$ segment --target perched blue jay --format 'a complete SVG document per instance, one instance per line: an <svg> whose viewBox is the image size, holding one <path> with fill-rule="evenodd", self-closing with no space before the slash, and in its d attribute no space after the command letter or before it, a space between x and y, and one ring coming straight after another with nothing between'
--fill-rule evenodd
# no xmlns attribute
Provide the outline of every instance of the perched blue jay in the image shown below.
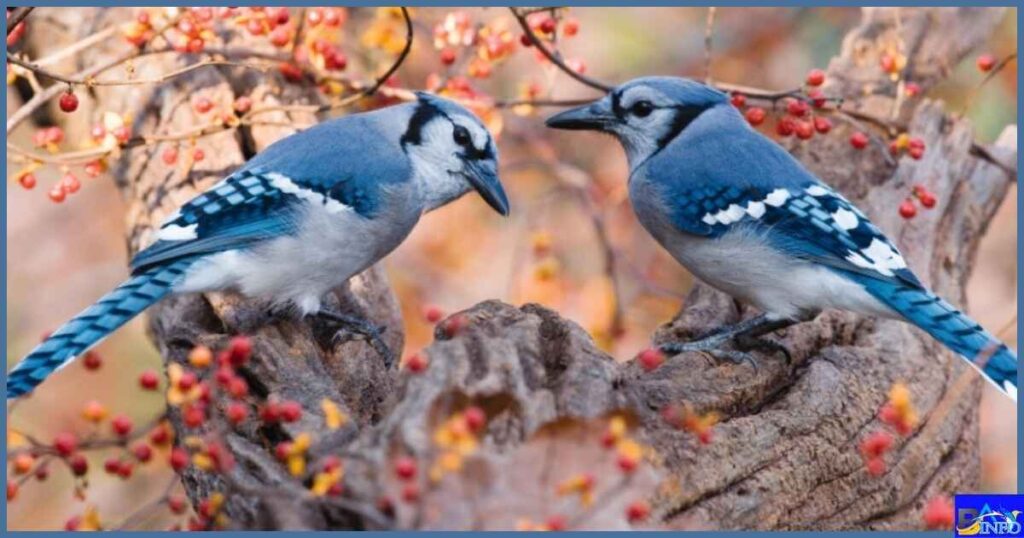
<svg viewBox="0 0 1024 538"><path fill-rule="evenodd" d="M383 258L405 239L424 212L443 206L474 188L495 211L507 216L510 206L497 174L497 149L487 130L470 111L451 101L420 92L415 102L327 121L271 145L224 180L182 206L161 225L154 243L131 260L131 278L50 335L10 372L7 381L7 398L17 397L33 389L49 375L167 294L228 290L268 300L273 310L283 309L323 319L366 336L390 363L391 355L379 336L380 330L365 321L322 308L321 296Z"/></svg>
<svg viewBox="0 0 1024 538"><path fill-rule="evenodd" d="M757 343L757 337L799 321L808 320L827 307L911 322L956 352L981 371L988 380L1016 400L1017 355L972 320L922 285L892 242L845 198L818 180L781 147L751 128L724 93L688 79L652 77L630 81L596 102L555 115L546 121L549 127L600 131L614 135L625 148L629 166L629 195L635 211L644 228L683 265L706 283L762 310L763 314L694 342L664 344L665 352L709 351L731 339L742 346ZM762 345L781 347L761 340Z"/></svg>

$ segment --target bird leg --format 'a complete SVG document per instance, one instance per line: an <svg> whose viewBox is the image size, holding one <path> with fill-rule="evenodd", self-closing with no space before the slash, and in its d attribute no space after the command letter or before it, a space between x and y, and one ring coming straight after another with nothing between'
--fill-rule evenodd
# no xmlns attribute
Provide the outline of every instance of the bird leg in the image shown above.
<svg viewBox="0 0 1024 538"><path fill-rule="evenodd" d="M771 332L787 327L800 321L788 318L780 318L766 314L762 314L729 326L718 328L709 335L697 340L686 342L668 342L658 345L662 351L673 354L696 351L706 353L719 360L725 359L735 363L749 362L756 367L756 362L746 350L758 349L770 352L781 352L786 358L788 364L792 359L787 349L780 344L760 337ZM733 341L742 351L721 350L720 346Z"/></svg>
<svg viewBox="0 0 1024 538"><path fill-rule="evenodd" d="M313 315L329 323L337 325L353 333L363 336L384 360L386 368L390 369L395 363L395 355L383 340L381 336L386 329L385 325L377 326L363 319L327 309L321 309ZM341 331L334 338L341 337Z"/></svg>

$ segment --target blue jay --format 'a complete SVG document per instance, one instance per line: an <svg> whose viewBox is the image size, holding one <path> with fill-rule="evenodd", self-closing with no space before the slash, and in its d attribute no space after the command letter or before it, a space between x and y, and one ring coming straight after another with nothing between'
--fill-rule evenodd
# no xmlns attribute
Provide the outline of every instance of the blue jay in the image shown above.
<svg viewBox="0 0 1024 538"><path fill-rule="evenodd" d="M234 173L179 208L160 226L154 243L131 259L131 278L50 335L9 373L6 392L9 399L30 391L52 373L167 294L228 290L268 300L272 309L318 317L370 338L375 348L391 362L390 352L379 337L379 329L360 319L322 308L321 296L385 257L407 237L423 213L447 204L474 188L495 211L507 216L510 206L497 174L497 149L486 128L470 111L449 100L419 92L416 101L371 112L330 120L279 141L261 152Z"/></svg>
<svg viewBox="0 0 1024 538"><path fill-rule="evenodd" d="M763 314L694 342L664 344L667 352L710 351L728 340L748 345L759 336L813 316L827 307L911 322L962 356L991 382L1016 401L1017 355L961 312L926 288L908 267L895 245L845 198L818 180L784 149L750 127L724 93L692 80L651 76L630 81L594 103L557 114L546 121L550 128L602 131L614 135L624 147L629 165L629 193L636 215L646 230L677 260L706 283L762 310Z"/></svg>

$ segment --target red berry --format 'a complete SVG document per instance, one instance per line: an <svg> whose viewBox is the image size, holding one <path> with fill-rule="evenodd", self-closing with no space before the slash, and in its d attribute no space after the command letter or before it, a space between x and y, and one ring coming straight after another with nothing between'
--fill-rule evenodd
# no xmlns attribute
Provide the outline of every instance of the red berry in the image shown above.
<svg viewBox="0 0 1024 538"><path fill-rule="evenodd" d="M67 432L61 432L56 435L53 442L53 447L61 457L66 457L74 453L77 448L77 439L74 434Z"/></svg>
<svg viewBox="0 0 1024 538"><path fill-rule="evenodd" d="M34 188L37 184L37 180L34 174L30 173L26 173L21 175L18 179L19 184L26 190L30 190Z"/></svg>
<svg viewBox="0 0 1024 538"><path fill-rule="evenodd" d="M909 97L915 97L921 94L922 90L919 84L912 82L906 83L904 88L905 94Z"/></svg>
<svg viewBox="0 0 1024 538"><path fill-rule="evenodd" d="M239 96L234 102L233 107L235 111L240 114L243 114L247 112L251 109L253 103L251 98L248 96Z"/></svg>
<svg viewBox="0 0 1024 538"><path fill-rule="evenodd" d="M524 33L524 34L520 35L520 43L525 47L530 47L534 46L528 35Z"/></svg>
<svg viewBox="0 0 1024 538"><path fill-rule="evenodd" d="M318 26L323 19L323 15L322 8L314 8L307 12L306 19L309 26L313 27Z"/></svg>
<svg viewBox="0 0 1024 538"><path fill-rule="evenodd" d="M627 508L626 514L627 518L630 523L636 523L644 520L650 515L650 507L646 501L637 501L630 504Z"/></svg>
<svg viewBox="0 0 1024 538"><path fill-rule="evenodd" d="M866 463L866 467L868 474L874 477L878 477L884 475L886 469L886 465L883 459L879 457L869 459Z"/></svg>
<svg viewBox="0 0 1024 538"><path fill-rule="evenodd" d="M763 108L757 107L751 107L746 111L745 116L748 122L752 125L756 126L762 124L766 117L766 112Z"/></svg>
<svg viewBox="0 0 1024 538"><path fill-rule="evenodd" d="M455 51L449 48L446 48L441 51L440 56L440 60L443 65L449 66L453 64L456 60L456 55Z"/></svg>
<svg viewBox="0 0 1024 538"><path fill-rule="evenodd" d="M884 431L876 431L864 439L860 445L860 452L865 459L869 459L881 457L884 454L891 448L893 441L892 435Z"/></svg>
<svg viewBox="0 0 1024 538"><path fill-rule="evenodd" d="M792 135L796 127L796 123L794 119L790 117L783 117L777 122L776 127L776 132L779 136L784 137Z"/></svg>
<svg viewBox="0 0 1024 538"><path fill-rule="evenodd" d="M814 118L813 125L814 123L814 129L819 133L824 134L828 133L832 129L832 125L831 121L827 118L818 116Z"/></svg>
<svg viewBox="0 0 1024 538"><path fill-rule="evenodd" d="M552 17L547 17L541 21L542 22L538 25L538 29L545 34L549 34L553 33L556 29L557 25L557 21Z"/></svg>
<svg viewBox="0 0 1024 538"><path fill-rule="evenodd" d="M137 460L143 463L149 462L152 457L153 453L152 448L148 444L142 443L138 443L133 449L133 454Z"/></svg>
<svg viewBox="0 0 1024 538"><path fill-rule="evenodd" d="M245 420L248 414L248 408L243 404L239 402L233 402L227 406L226 413L225 413L229 421L236 425Z"/></svg>
<svg viewBox="0 0 1024 538"><path fill-rule="evenodd" d="M198 380L196 374L190 371L185 371L178 380L177 387L180 390L185 392L189 391L197 384Z"/></svg>
<svg viewBox="0 0 1024 538"><path fill-rule="evenodd" d="M897 69L896 58L889 54L883 54L879 59L880 65L883 71L889 73L894 73Z"/></svg>
<svg viewBox="0 0 1024 538"><path fill-rule="evenodd" d="M934 208L937 203L936 197L931 191L923 190L917 193L918 198L922 206L928 209Z"/></svg>
<svg viewBox="0 0 1024 538"><path fill-rule="evenodd" d="M188 452L184 449L180 447L175 447L171 452L169 461L171 466L174 470L179 472L185 468L188 464L190 459Z"/></svg>
<svg viewBox="0 0 1024 538"><path fill-rule="evenodd" d="M190 405L182 410L182 419L185 425L191 428L195 428L203 424L206 420L206 414L202 405Z"/></svg>
<svg viewBox="0 0 1024 538"><path fill-rule="evenodd" d="M572 37L578 34L580 24L578 20L574 18L568 18L563 21L563 34L568 37Z"/></svg>
<svg viewBox="0 0 1024 538"><path fill-rule="evenodd" d="M292 447L292 443L287 441L279 442L275 447L275 455L278 460L283 461L287 460Z"/></svg>
<svg viewBox="0 0 1024 538"><path fill-rule="evenodd" d="M665 361L665 356L663 352L656 348L648 348L641 352L638 357L641 367L648 372L655 370Z"/></svg>
<svg viewBox="0 0 1024 538"><path fill-rule="evenodd" d="M77 531L81 523L81 516L72 516L65 522L64 526L64 530L71 532Z"/></svg>
<svg viewBox="0 0 1024 538"><path fill-rule="evenodd" d="M171 433L169 428L165 424L161 424L153 428L149 436L150 442L155 445L160 446L164 445L170 441Z"/></svg>
<svg viewBox="0 0 1024 538"><path fill-rule="evenodd" d="M68 459L68 464L75 476L84 476L88 471L88 462L84 456L78 453L71 455Z"/></svg>
<svg viewBox="0 0 1024 538"><path fill-rule="evenodd" d="M812 138L814 132L814 128L811 122L805 121L796 121L795 132L796 136L800 139L805 140Z"/></svg>
<svg viewBox="0 0 1024 538"><path fill-rule="evenodd" d="M210 111L213 107L213 103L209 98L205 97L200 97L193 101L193 106L197 113L204 114Z"/></svg>
<svg viewBox="0 0 1024 538"><path fill-rule="evenodd" d="M7 479L7 501L9 502L15 499L17 495L18 489L18 485L16 481L12 479Z"/></svg>
<svg viewBox="0 0 1024 538"><path fill-rule="evenodd" d="M90 351L87 351L83 357L83 364L87 370L95 370L99 369L102 365L102 359L100 355L91 349ZM62 187L64 187L63 182L62 183Z"/></svg>
<svg viewBox="0 0 1024 538"><path fill-rule="evenodd" d="M79 102L77 95L69 90L61 95L59 102L60 109L65 112L68 113L74 112L78 108Z"/></svg>
<svg viewBox="0 0 1024 538"><path fill-rule="evenodd" d="M302 414L302 405L295 401L289 400L280 403L279 407L281 420L285 422L294 422L300 419Z"/></svg>
<svg viewBox="0 0 1024 538"><path fill-rule="evenodd" d="M156 390L159 384L159 375L154 371L148 370L139 375L139 383L141 387L146 390Z"/></svg>
<svg viewBox="0 0 1024 538"><path fill-rule="evenodd" d="M328 26L335 27L340 26L342 22L341 12L339 8L325 8L324 13L323 19L324 23Z"/></svg>
<svg viewBox="0 0 1024 538"><path fill-rule="evenodd" d="M396 476L402 480L410 480L415 477L417 470L417 466L416 462L413 458L406 456L401 456L395 460L394 468Z"/></svg>
<svg viewBox="0 0 1024 538"><path fill-rule="evenodd" d="M119 436L127 436L131 431L133 427L132 421L126 416L122 415L118 415L112 419L111 426L115 434Z"/></svg>
<svg viewBox="0 0 1024 538"><path fill-rule="evenodd" d="M807 85L812 86L819 86L824 83L825 79L825 72L820 69L813 69L807 74L806 81Z"/></svg>
<svg viewBox="0 0 1024 538"><path fill-rule="evenodd" d="M263 21L257 18L252 18L247 22L246 28L250 34L254 36L258 36L263 34L265 29L264 26Z"/></svg>
<svg viewBox="0 0 1024 538"><path fill-rule="evenodd" d="M732 105L738 108L742 108L746 103L746 96L741 93L733 93L730 100Z"/></svg>
<svg viewBox="0 0 1024 538"><path fill-rule="evenodd" d="M276 47L283 47L289 44L291 40L291 34L290 29L286 26L279 26L270 33L269 39L272 45Z"/></svg>
<svg viewBox="0 0 1024 538"><path fill-rule="evenodd" d="M982 72L988 72L992 70L996 64L996 60L994 56L990 54L983 54L977 57L976 64L978 69Z"/></svg>
<svg viewBox="0 0 1024 538"><path fill-rule="evenodd" d="M948 530L953 528L954 520L954 508L953 504L948 497L941 496L930 499L926 505L923 515L924 522L928 529L943 529Z"/></svg>
<svg viewBox="0 0 1024 538"><path fill-rule="evenodd" d="M407 358L405 362L405 368L412 373L419 373L424 371L429 366L429 360L423 353L415 353Z"/></svg>
<svg viewBox="0 0 1024 538"><path fill-rule="evenodd" d="M549 517L548 517L545 524L546 530L551 531L557 532L566 530L568 526L568 521L564 516L560 515L554 515Z"/></svg>
<svg viewBox="0 0 1024 538"><path fill-rule="evenodd" d="M81 187L81 183L75 175L69 172L63 176L60 183L62 188L70 195L79 191Z"/></svg>
<svg viewBox="0 0 1024 538"><path fill-rule="evenodd" d="M104 470L109 474L117 474L121 466L120 460L115 457L111 457L104 461Z"/></svg>
<svg viewBox="0 0 1024 538"><path fill-rule="evenodd" d="M444 315L443 311L439 307L435 306L429 306L424 309L424 317L428 323L436 323L442 319Z"/></svg>
<svg viewBox="0 0 1024 538"><path fill-rule="evenodd" d="M416 502L420 498L420 493L419 489L417 485L411 483L407 483L403 488L401 494L403 501L410 503Z"/></svg>
<svg viewBox="0 0 1024 538"><path fill-rule="evenodd" d="M34 475L37 480L41 482L47 480L49 473L48 467L44 464L38 467L35 472Z"/></svg>
<svg viewBox="0 0 1024 538"><path fill-rule="evenodd" d="M464 329L468 323L466 317L462 314L457 314L448 318L441 326L441 332L444 337L448 339L452 338L459 334Z"/></svg>
<svg viewBox="0 0 1024 538"><path fill-rule="evenodd" d="M486 425L486 413L480 407L472 406L465 409L464 414L466 424L470 431L474 432L478 432Z"/></svg>
<svg viewBox="0 0 1024 538"><path fill-rule="evenodd" d="M266 423L277 423L280 419L280 410L279 405L275 402L268 402L261 408L260 415L261 420Z"/></svg>
<svg viewBox="0 0 1024 538"><path fill-rule="evenodd" d="M854 148L859 150L866 148L869 142L868 136L864 132L857 131L852 134L850 138L850 143Z"/></svg>
<svg viewBox="0 0 1024 538"><path fill-rule="evenodd" d="M84 169L87 175L91 177L97 177L104 171L105 167L102 161L95 160L97 161L90 161L85 165Z"/></svg>
<svg viewBox="0 0 1024 538"><path fill-rule="evenodd" d="M802 117L808 113L809 107L807 103L802 100L796 99L791 99L787 101L787 112L793 116L798 117Z"/></svg>
<svg viewBox="0 0 1024 538"><path fill-rule="evenodd" d="M913 218L917 213L917 209L915 205L912 200L908 199L900 204L899 208L899 212L900 216L906 219Z"/></svg>
<svg viewBox="0 0 1024 538"><path fill-rule="evenodd" d="M244 398L248 393L248 386L246 380L236 376L230 379L227 385L228 392L235 398Z"/></svg>
<svg viewBox="0 0 1024 538"><path fill-rule="evenodd" d="M807 97L811 100L812 104L815 108L820 108L824 107L827 101L823 93L819 88L813 88L807 92Z"/></svg>
<svg viewBox="0 0 1024 538"><path fill-rule="evenodd" d="M186 510L186 502L184 498L177 495L173 495L167 498L167 504L169 509L172 513L180 515Z"/></svg>
<svg viewBox="0 0 1024 538"><path fill-rule="evenodd" d="M205 153L201 148L196 148L193 150L192 157L194 162L199 162L205 159Z"/></svg>
<svg viewBox="0 0 1024 538"><path fill-rule="evenodd" d="M252 350L252 342L247 336L236 336L231 339L229 346L230 361L233 366L241 366L245 364L251 356Z"/></svg>
<svg viewBox="0 0 1024 538"><path fill-rule="evenodd" d="M623 454L617 458L617 464L622 472L629 474L633 472L637 469L639 462L637 459Z"/></svg>

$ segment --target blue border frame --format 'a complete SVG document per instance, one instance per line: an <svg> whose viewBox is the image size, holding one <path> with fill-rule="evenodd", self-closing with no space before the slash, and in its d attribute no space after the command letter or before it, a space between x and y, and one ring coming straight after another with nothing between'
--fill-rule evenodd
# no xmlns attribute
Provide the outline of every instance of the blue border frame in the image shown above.
<svg viewBox="0 0 1024 538"><path fill-rule="evenodd" d="M90 2L50 0L10 3L4 2L4 7L30 5L38 7L150 6L226 5L221 2L195 2L190 0L171 2L164 0L119 2L112 0L94 0ZM758 2L723 0L714 5L733 7L807 7L863 7L866 3L838 0L815 3L804 0L780 2ZM545 5L549 3L526 2L513 4L506 2L479 1L470 3L463 0L448 2L431 0L402 3L414 7L495 7ZM927 536L946 535L944 531L900 531L882 532L860 531L834 531L827 534L839 536L872 536L887 535L910 536ZM1017 479L1019 495L1024 487L1024 462L1020 448L1024 443L1024 419L1018 402L1017 415L1018 453ZM637 3L629 3L629 7L703 7L709 3L645 0ZM7 530L7 504L0 519L0 534L43 536L64 536L66 532L54 531L35 532ZM554 4L581 7L614 7L623 5L623 1L595 0L584 2L564 0ZM885 2L885 6L961 6L965 3L901 0ZM7 198L5 189L2 195L3 203L2 240L4 245L2 274L7 277ZM1020 29L1024 20L1019 3L997 2L983 4L987 7L1009 7L1017 9L1018 51L1021 43ZM360 0L345 2L312 2L318 5L332 5L361 7L393 4ZM760 531L718 531L710 534L717 536L767 536L775 533ZM1024 72L1018 69L1018 105L1017 126L1021 126L1023 98L1019 90L1024 86ZM1020 194L1020 185L1018 180L1017 204L1018 214L1017 225L1018 239L1022 228L1020 216L1024 211L1024 199ZM1017 258L1018 306L1024 296L1024 292L1019 285L1023 258L1018 245ZM140 536L172 533L168 531L125 531L115 534L121 536ZM419 535L418 531L396 531L392 532L370 532L369 535L408 536ZM4 328L1 343L7 349L7 308L0 315ZM787 532L787 536L802 537L820 536L823 532ZM268 2L241 0L230 4L238 6L267 5ZM216 531L211 534L230 536L240 536L252 533L245 531ZM1017 170L1021 170L1024 157L1021 152L1022 144L1018 137L1017 156ZM488 536L523 536L522 532L489 532ZM1024 334L1024 326L1018 316L1017 331L1018 344ZM569 531L559 535L578 536L590 535L581 531ZM7 287L5 283L0 299L7 305ZM6 83L0 91L6 106L7 88ZM628 536L633 532L607 532L604 534ZM1024 380L1024 373L1018 371L1018 387ZM7 176L6 158L2 166L3 177ZM6 412L0 422L6 432ZM6 450L0 457L6 470ZM280 531L280 533L298 535L298 532ZM7 26L5 18L3 25L5 36ZM2 48L6 54L6 40ZM6 386L3 390L6 401ZM486 534L480 532L467 534Z"/></svg>

